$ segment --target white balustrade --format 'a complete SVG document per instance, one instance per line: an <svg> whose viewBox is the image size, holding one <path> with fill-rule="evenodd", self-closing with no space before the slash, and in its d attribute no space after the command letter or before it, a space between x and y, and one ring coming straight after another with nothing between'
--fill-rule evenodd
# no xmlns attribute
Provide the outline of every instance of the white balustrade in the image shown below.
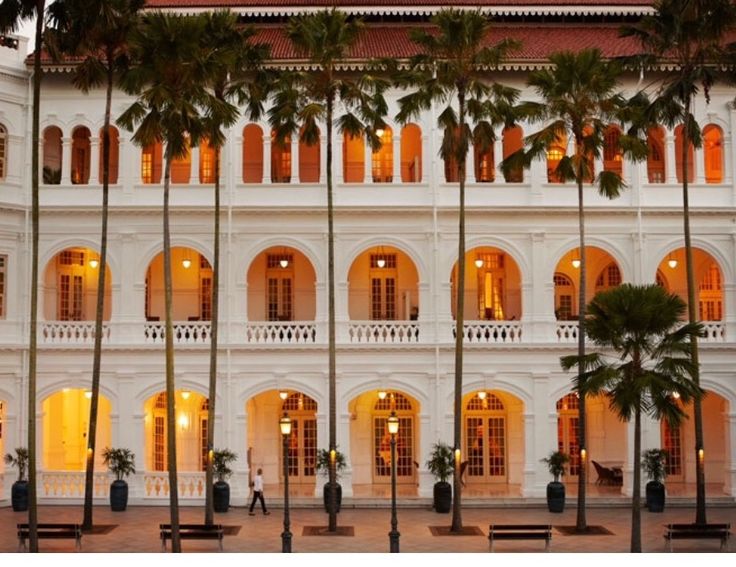
<svg viewBox="0 0 736 567"><path fill-rule="evenodd" d="M86 471L40 471L38 484L40 498L84 498ZM109 486L113 479L112 475L106 472L94 473L93 488L94 498L103 498L108 496L109 492Z"/></svg>
<svg viewBox="0 0 736 567"><path fill-rule="evenodd" d="M715 322L711 321L703 321L702 324L705 336L700 339L704 342L725 342L726 340L725 324L719 321Z"/></svg>
<svg viewBox="0 0 736 567"><path fill-rule="evenodd" d="M178 497L183 500L190 499L197 499L205 497L205 472L178 472ZM169 479L168 472L145 472L144 479L145 498L169 498Z"/></svg>
<svg viewBox="0 0 736 567"><path fill-rule="evenodd" d="M415 322L379 321L350 321L348 329L348 335L351 343L415 343L419 342L419 324Z"/></svg>
<svg viewBox="0 0 736 567"><path fill-rule="evenodd" d="M316 339L316 324L312 322L278 321L280 322L249 322L246 327L245 334L246 343L251 344L302 344L315 343Z"/></svg>
<svg viewBox="0 0 736 567"><path fill-rule="evenodd" d="M93 344L95 335L95 325L94 321L46 321L39 323L39 342L46 344ZM103 341L109 341L110 337L110 326L103 323L102 334Z"/></svg>
<svg viewBox="0 0 736 567"><path fill-rule="evenodd" d="M210 339L210 321L202 322L173 322L174 344L208 344ZM161 322L146 322L144 328L144 342L147 344L164 344L165 340L165 323Z"/></svg>
<svg viewBox="0 0 736 567"><path fill-rule="evenodd" d="M564 343L576 343L578 339L578 331L579 327L578 322L567 322L557 321L556 326L556 332L557 342Z"/></svg>
<svg viewBox="0 0 736 567"><path fill-rule="evenodd" d="M464 343L522 343L522 326L520 322L514 321L472 321L464 323L464 332L463 339ZM453 336L456 331L453 325Z"/></svg>

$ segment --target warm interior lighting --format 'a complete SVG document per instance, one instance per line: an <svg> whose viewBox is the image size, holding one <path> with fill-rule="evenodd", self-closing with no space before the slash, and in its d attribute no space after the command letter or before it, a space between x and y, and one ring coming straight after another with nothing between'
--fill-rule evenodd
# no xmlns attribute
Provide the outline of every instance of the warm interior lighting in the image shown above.
<svg viewBox="0 0 736 567"><path fill-rule="evenodd" d="M680 395L679 392L672 392L672 396L674 400L680 399Z"/></svg>
<svg viewBox="0 0 736 567"><path fill-rule="evenodd" d="M397 434L399 430L399 418L393 410L387 420L387 425L389 434L393 436Z"/></svg>
<svg viewBox="0 0 736 567"><path fill-rule="evenodd" d="M187 390L183 390L181 393L181 395L182 399L186 400L189 399L191 393Z"/></svg>
<svg viewBox="0 0 736 567"><path fill-rule="evenodd" d="M674 258L672 254L670 252L668 260L668 266L672 269L676 268L678 264L678 261Z"/></svg>
<svg viewBox="0 0 736 567"><path fill-rule="evenodd" d="M90 259L89 264L90 267L94 269L98 268L99 262L97 259L93 258L94 259Z"/></svg>
<svg viewBox="0 0 736 567"><path fill-rule="evenodd" d="M281 418L280 417L279 424L282 436L287 436L291 434L291 429L292 427L291 420L286 412L285 412Z"/></svg>
<svg viewBox="0 0 736 567"><path fill-rule="evenodd" d="M479 269L482 268L484 264L484 260L481 258L476 258L475 262L475 266Z"/></svg>
<svg viewBox="0 0 736 567"><path fill-rule="evenodd" d="M485 391L482 391L478 392L478 398L482 400L485 400L487 396L487 392Z"/></svg>
<svg viewBox="0 0 736 567"><path fill-rule="evenodd" d="M288 392L284 390L280 390L282 391L279 391L279 395L280 399L285 401L286 400L288 396Z"/></svg>
<svg viewBox="0 0 736 567"><path fill-rule="evenodd" d="M188 430L189 426L189 419L187 415L183 413L179 416L178 422L179 426L182 431L184 431Z"/></svg>
<svg viewBox="0 0 736 567"><path fill-rule="evenodd" d="M384 133L385 133L384 129L380 128L377 128L375 132L376 134L379 138L383 137Z"/></svg>
<svg viewBox="0 0 736 567"><path fill-rule="evenodd" d="M185 252L184 258L182 261L182 265L185 269L189 269L191 267L192 263L190 257L188 248Z"/></svg>
<svg viewBox="0 0 736 567"><path fill-rule="evenodd" d="M282 257L279 262L280 266L283 268L287 268L289 264L289 262L287 258L286 257Z"/></svg>
<svg viewBox="0 0 736 567"><path fill-rule="evenodd" d="M84 394L87 399L91 399L92 397L92 392L88 390L85 390Z"/></svg>
<svg viewBox="0 0 736 567"><path fill-rule="evenodd" d="M572 266L576 269L578 269L579 268L581 264L581 260L577 257L574 257L571 262Z"/></svg>
<svg viewBox="0 0 736 567"><path fill-rule="evenodd" d="M380 400L384 400L387 396L387 392L383 390L381 390L378 392L378 396Z"/></svg>

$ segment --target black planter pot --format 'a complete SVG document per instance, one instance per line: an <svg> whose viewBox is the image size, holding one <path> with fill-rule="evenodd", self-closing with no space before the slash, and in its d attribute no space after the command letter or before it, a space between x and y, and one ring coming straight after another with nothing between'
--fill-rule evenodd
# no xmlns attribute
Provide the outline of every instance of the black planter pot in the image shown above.
<svg viewBox="0 0 736 567"><path fill-rule="evenodd" d="M646 484L646 504L649 512L660 513L664 511L665 503L665 487L663 483L655 481L651 481Z"/></svg>
<svg viewBox="0 0 736 567"><path fill-rule="evenodd" d="M128 485L126 481L122 480L114 480L110 487L110 500L111 510L117 512L126 510L128 499Z"/></svg>
<svg viewBox="0 0 736 567"><path fill-rule="evenodd" d="M452 486L447 482L438 482L434 484L433 495L433 507L437 513L450 513L452 502Z"/></svg>
<svg viewBox="0 0 736 567"><path fill-rule="evenodd" d="M12 485L11 494L12 511L20 512L27 511L29 506L28 491L28 481L17 481Z"/></svg>
<svg viewBox="0 0 736 567"><path fill-rule="evenodd" d="M560 513L564 512L565 502L565 485L560 482L552 481L547 486L546 493L549 512L556 513Z"/></svg>
<svg viewBox="0 0 736 567"><path fill-rule="evenodd" d="M230 488L228 483L224 481L216 481L213 486L213 503L214 511L218 513L224 513L228 512L230 501Z"/></svg>
<svg viewBox="0 0 736 567"><path fill-rule="evenodd" d="M329 482L324 485L323 490L323 499L325 510L325 512L329 513L330 493L329 486ZM338 482L336 485L336 512L340 512L341 506L342 494L342 490L341 486Z"/></svg>

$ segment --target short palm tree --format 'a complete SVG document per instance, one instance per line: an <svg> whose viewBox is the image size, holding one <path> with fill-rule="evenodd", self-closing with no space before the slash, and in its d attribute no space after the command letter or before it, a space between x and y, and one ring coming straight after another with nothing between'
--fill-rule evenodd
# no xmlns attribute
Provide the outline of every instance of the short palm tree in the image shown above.
<svg viewBox="0 0 736 567"><path fill-rule="evenodd" d="M408 70L396 73L396 81L399 87L416 89L399 99L400 110L396 120L405 123L418 116L437 102L444 106L438 118L439 127L445 132L439 155L448 163L455 167L459 186L458 265L456 288L456 301L454 409L454 449L460 451L462 444L462 394L465 276L465 205L466 159L471 143L475 143L485 150L492 146L495 139L495 127L510 123L513 119L512 109L519 92L489 80L488 70L496 70L507 54L516 44L506 39L490 46L488 18L479 11L443 9L431 18L432 30L417 29L410 38L419 46L421 53L410 60ZM461 499L461 477L459 470L454 473L452 532L462 532ZM469 122L479 124L474 138Z"/></svg>
<svg viewBox="0 0 736 567"><path fill-rule="evenodd" d="M75 68L73 80L76 87L85 93L104 84L106 91L103 133L101 236L96 309L89 428L87 439L86 466L83 530L91 530L93 523L93 505L94 473L101 365L101 354L107 263L108 211L110 172L110 129L112 94L116 79L128 64L128 37L133 27L138 21L138 11L145 5L145 0L58 0L48 8L55 25L52 36L63 53L81 57L81 61Z"/></svg>
<svg viewBox="0 0 736 567"><path fill-rule="evenodd" d="M336 426L336 381L334 247L333 172L333 131L345 132L354 137L366 137L374 148L381 146L375 129L384 125L382 119L387 110L383 94L388 84L367 70L357 75L341 70L341 65L345 62L357 40L362 27L362 20L349 18L346 13L334 9L330 9L291 18L285 32L298 53L309 61L310 71L282 73L275 85L274 103L269 112L270 122L275 131L277 140L282 141L300 131L301 140L307 144L320 143L319 123L324 123L326 131L326 172L328 240L328 343L329 419L329 452L337 451ZM329 472L329 531L337 531L336 493L336 472L333 458ZM339 103L345 111L337 117Z"/></svg>
<svg viewBox="0 0 736 567"><path fill-rule="evenodd" d="M129 130L136 129L132 139L136 144L144 146L158 142L164 142L163 234L165 317L167 444L173 552L180 552L178 494L175 427L175 390L172 309L172 285L169 198L172 160L187 156L190 146L196 146L205 134L201 110L213 107L212 97L207 90L207 70L204 63L205 21L202 16L183 16L155 12L145 14L130 39L132 65L122 78L122 85L125 91L138 98L119 118L118 123Z"/></svg>
<svg viewBox="0 0 736 567"><path fill-rule="evenodd" d="M588 315L585 325L588 336L599 347L606 349L605 353L592 353L586 358L587 372L577 378L578 389L588 395L604 394L608 397L610 408L624 421L634 420L632 519L631 552L641 552L641 415L649 415L659 420L664 419L672 426L677 426L686 415L676 397L684 403L700 397L701 391L692 379L694 368L690 355L690 341L700 331L697 324L679 325L686 310L685 302L675 294L670 294L658 285L637 286L624 284L615 288L597 294L588 307ZM579 364L576 356L563 358L563 367L572 368Z"/></svg>
<svg viewBox="0 0 736 567"><path fill-rule="evenodd" d="M236 15L228 11L205 12L205 35L209 49L205 66L208 71L208 87L212 95L210 101L213 105L206 109L204 131L207 142L214 151L214 247L212 281L210 348L207 445L208 453L206 476L205 523L212 524L214 520L214 466L213 459L218 455L213 450L217 384L217 360L219 313L220 244L220 163L221 151L226 139L224 129L233 125L238 115L238 110L232 101L247 102L249 117L255 120L259 118L267 89L264 89L265 79L260 72L260 67L268 51L263 45L249 43L254 31L251 27L246 29L238 25Z"/></svg>
<svg viewBox="0 0 736 567"><path fill-rule="evenodd" d="M534 159L546 159L548 148L561 140L570 140L573 150L561 158L553 174L562 182L573 181L577 187L578 199L579 247L578 345L579 375L585 375L585 344L586 266L584 195L584 185L592 180L599 193L610 199L617 197L625 187L622 177L617 171L602 171L595 175L592 162L602 154L606 131L611 124L618 122L626 105L624 99L616 91L621 68L617 63L604 61L598 49L587 49L579 52L557 52L550 56L551 67L532 72L528 79L528 85L534 89L541 100L521 103L516 110L531 123L542 123L545 127L525 139L527 147L514 154L504 162L503 168L509 171L521 165L528 167ZM583 532L587 529L585 510L587 476L585 466L579 468L576 530ZM646 154L646 145L641 140L621 134L618 138L618 150L634 159L642 159ZM578 429L580 456L586 449L586 396L579 392L579 425Z"/></svg>
<svg viewBox="0 0 736 567"><path fill-rule="evenodd" d="M659 61L667 63L656 98L651 108L652 121L659 121L672 128L682 124L681 180L683 199L683 227L685 246L688 305L688 319L692 324L698 321L697 303L690 224L689 197L689 171L688 154L691 147L700 147L702 143L701 131L693 114L693 106L702 88L705 99L709 103L709 92L716 79L719 65L723 57L723 46L726 33L736 24L736 7L731 0L657 0L654 4L655 13L644 15L638 24L624 28L621 34L639 39L645 51L640 58L643 65ZM698 457L704 446L701 400L696 399L694 405L696 484L696 523L706 523L705 479L704 462ZM699 384L699 355L697 338L693 337L690 347L695 371L694 380Z"/></svg>
<svg viewBox="0 0 736 567"><path fill-rule="evenodd" d="M35 19L35 39L33 61L33 85L31 155L31 217L32 233L30 299L28 381L28 441L27 445L29 456L28 468L29 528L29 551L38 553L38 529L36 478L36 403L38 292L39 222L39 148L41 79L42 79L41 59L46 17L46 0L1 0L0 5L0 33L17 30L24 21Z"/></svg>

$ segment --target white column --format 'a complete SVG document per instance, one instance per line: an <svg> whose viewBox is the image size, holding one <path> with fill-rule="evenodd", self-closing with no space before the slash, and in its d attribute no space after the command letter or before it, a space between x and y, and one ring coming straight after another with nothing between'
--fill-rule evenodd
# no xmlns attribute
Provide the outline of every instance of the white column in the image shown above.
<svg viewBox="0 0 736 567"><path fill-rule="evenodd" d="M393 184L402 183L401 175L401 136L399 132L395 132L392 139L393 145Z"/></svg>
<svg viewBox="0 0 736 567"><path fill-rule="evenodd" d="M196 147L190 147L190 164L191 166L190 171L191 171L190 175L189 184L192 185L199 185L200 183L199 167L200 161L200 149L201 145Z"/></svg>
<svg viewBox="0 0 736 567"><path fill-rule="evenodd" d="M666 168L665 177L667 184L677 184L677 171L676 164L677 164L675 152L675 141L674 132L668 130L665 135L666 157L665 166Z"/></svg>
<svg viewBox="0 0 736 567"><path fill-rule="evenodd" d="M344 184L344 158L343 151L344 137L341 135L337 135L334 140L333 149L333 180L336 185ZM326 177L326 137L321 137L322 143L320 157L320 183L324 185Z"/></svg>
<svg viewBox="0 0 736 567"><path fill-rule="evenodd" d="M142 184L142 180L140 158L140 148L136 145L128 138L123 138L122 135L119 139L120 163L118 181L123 187L123 192L129 194L133 192L133 187Z"/></svg>
<svg viewBox="0 0 736 567"><path fill-rule="evenodd" d="M91 185L101 185L102 181L100 171L100 165L102 145L102 140L97 137L92 137L90 140L90 174L88 183Z"/></svg>
<svg viewBox="0 0 736 567"><path fill-rule="evenodd" d="M299 168L299 137L298 133L291 136L291 165L290 184L302 183L299 177L300 173Z"/></svg>
<svg viewBox="0 0 736 567"><path fill-rule="evenodd" d="M72 138L64 137L62 140L62 166L61 185L71 185L72 152Z"/></svg>
<svg viewBox="0 0 736 567"><path fill-rule="evenodd" d="M724 492L732 496L736 496L736 412L723 413L724 419L724 438L726 442L725 447L725 454L726 458L724 476ZM732 409L735 403L731 400L729 405Z"/></svg>
<svg viewBox="0 0 736 567"><path fill-rule="evenodd" d="M705 148L704 146L700 148L694 148L694 161L693 166L695 169L695 174L694 178L696 183L702 185L706 184L705 175Z"/></svg>
<svg viewBox="0 0 736 567"><path fill-rule="evenodd" d="M364 161L364 168L365 172L364 177L364 184L373 184L372 163L373 151L369 141L364 139L364 152L365 156Z"/></svg>
<svg viewBox="0 0 736 567"><path fill-rule="evenodd" d="M227 163L225 159L226 152L223 150L230 146L230 155L232 156L233 170L232 170L234 182L236 184L243 183L244 151L244 140L243 136L238 136L233 139L233 142L228 141L223 149L221 153L221 162L220 169L221 179L224 181L227 177Z"/></svg>
<svg viewBox="0 0 736 567"><path fill-rule="evenodd" d="M494 162L495 176L494 183L504 183L505 179L502 171L500 165L503 160L503 144L502 137L500 136L495 139L493 146L493 156Z"/></svg>
<svg viewBox="0 0 736 567"><path fill-rule="evenodd" d="M263 138L263 184L272 184L271 173L272 149L272 140L270 135L264 135Z"/></svg>
<svg viewBox="0 0 736 567"><path fill-rule="evenodd" d="M474 145L469 144L468 151L466 155L466 182L475 184L477 181L476 176L475 161L474 157L475 157Z"/></svg>
<svg viewBox="0 0 736 567"><path fill-rule="evenodd" d="M343 183L343 178L342 163L343 159L342 152L342 136L337 136L333 145L333 153L332 157L333 165L333 183ZM327 135L320 135L320 154L319 184L326 184L327 164Z"/></svg>

